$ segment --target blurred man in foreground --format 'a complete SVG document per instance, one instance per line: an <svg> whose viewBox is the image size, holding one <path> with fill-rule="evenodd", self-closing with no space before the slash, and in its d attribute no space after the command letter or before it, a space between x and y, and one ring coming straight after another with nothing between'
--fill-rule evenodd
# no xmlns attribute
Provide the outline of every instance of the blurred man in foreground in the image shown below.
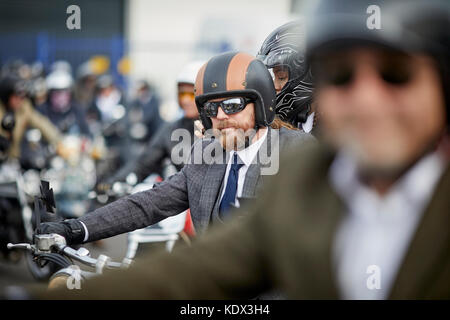
<svg viewBox="0 0 450 320"><path fill-rule="evenodd" d="M308 42L308 56L312 64L317 87L317 102L322 111L321 126L327 145L287 156L279 174L267 183L268 188L257 203L242 220L213 231L190 248L181 248L173 253L150 257L126 271L112 273L104 277L85 283L82 289L65 297L100 298L204 298L244 298L273 287L280 287L290 298L309 299L450 299L450 229L450 155L449 132L450 116L449 79L450 41L449 4L432 2L390 1L386 4L380 3L383 24L380 30L366 28L367 8L373 1L326 1L321 2L312 19ZM58 292L46 297L61 298L62 292Z"/></svg>

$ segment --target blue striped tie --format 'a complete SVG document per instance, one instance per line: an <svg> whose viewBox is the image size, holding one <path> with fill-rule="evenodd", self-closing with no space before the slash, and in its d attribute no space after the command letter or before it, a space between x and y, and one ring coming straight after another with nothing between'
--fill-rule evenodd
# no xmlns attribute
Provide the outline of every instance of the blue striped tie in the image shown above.
<svg viewBox="0 0 450 320"><path fill-rule="evenodd" d="M226 214L232 203L234 205L236 197L238 182L239 173L238 172L240 168L245 164L241 163L238 163L238 158L237 153L234 152L233 159L229 173L226 187L225 192L222 198L219 209L219 214L222 219Z"/></svg>

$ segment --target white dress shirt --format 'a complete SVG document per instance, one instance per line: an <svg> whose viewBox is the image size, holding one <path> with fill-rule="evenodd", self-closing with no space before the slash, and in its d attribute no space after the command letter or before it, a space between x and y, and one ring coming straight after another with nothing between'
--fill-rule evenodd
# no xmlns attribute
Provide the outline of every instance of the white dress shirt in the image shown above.
<svg viewBox="0 0 450 320"><path fill-rule="evenodd" d="M383 196L361 183L358 177L355 162L350 158L342 154L338 154L329 171L329 177L333 187L346 205L348 211L339 228L335 238L333 251L339 289L343 299L387 299L401 263L405 255L426 206L430 201L435 187L445 168L445 161L436 153L425 156L417 163Z"/></svg>
<svg viewBox="0 0 450 320"><path fill-rule="evenodd" d="M86 242L87 241L89 237L89 233L87 228L85 224L84 223L80 221L80 222L82 225L85 232L85 236L83 242Z"/></svg>
<svg viewBox="0 0 450 320"><path fill-rule="evenodd" d="M251 144L247 148L237 151L229 151L229 158L223 182L222 192L220 198L220 202L225 192L227 182L233 158L233 154L236 152L239 158L240 158L244 165L239 169L238 182L236 197L234 206L239 208L239 202L237 198L242 196L245 179L246 174L249 168L256 156L264 140L266 139L268 130L266 129L262 136L258 140Z"/></svg>
<svg viewBox="0 0 450 320"><path fill-rule="evenodd" d="M312 112L307 118L305 122L301 124L301 129L306 133L307 133L311 132L313 128L315 112Z"/></svg>

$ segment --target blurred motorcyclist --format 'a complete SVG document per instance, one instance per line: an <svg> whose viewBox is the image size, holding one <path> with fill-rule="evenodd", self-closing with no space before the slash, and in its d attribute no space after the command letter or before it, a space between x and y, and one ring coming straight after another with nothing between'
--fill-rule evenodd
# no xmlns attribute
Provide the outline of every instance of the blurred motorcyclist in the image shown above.
<svg viewBox="0 0 450 320"><path fill-rule="evenodd" d="M125 163L129 154L127 136L126 107L123 95L120 89L115 85L113 76L107 74L102 74L96 83L96 93L93 102L86 112L86 117L90 130L95 138L99 138L104 141L104 144L108 150L107 155L100 167L98 167L97 173L99 177L103 177L110 172L116 170Z"/></svg>
<svg viewBox="0 0 450 320"><path fill-rule="evenodd" d="M187 129L191 134L191 139L187 143L194 141L194 121L200 117L195 103L194 86L197 73L204 61L193 61L185 66L181 71L176 79L179 105L184 111L184 116L175 122L164 124L150 141L145 151L141 154L137 160L132 159L115 175L107 179L102 187L106 188L116 181L125 181L127 176L131 173L135 173L137 177L138 182L143 181L149 174L156 173L162 175L163 169L164 159L170 159L173 147L181 143L177 140L172 142L171 138L172 132L177 129ZM178 171L182 168L184 164L174 164Z"/></svg>
<svg viewBox="0 0 450 320"><path fill-rule="evenodd" d="M91 121L98 121L102 123L107 123L115 118L114 113L116 106L120 105L124 106L124 98L122 92L115 86L114 80L112 76L108 74L104 74L98 78L96 86L96 92L94 100L87 112L88 119Z"/></svg>
<svg viewBox="0 0 450 320"><path fill-rule="evenodd" d="M45 78L44 66L42 62L36 61L30 65L31 71L31 78L29 82L28 89L28 95L34 107L38 108L46 103L47 99L48 90L47 89Z"/></svg>
<svg viewBox="0 0 450 320"><path fill-rule="evenodd" d="M76 76L75 97L79 104L86 110L91 106L94 100L95 90L96 86L97 76L93 69L92 65L88 60L78 67Z"/></svg>
<svg viewBox="0 0 450 320"><path fill-rule="evenodd" d="M29 91L30 99L32 103L32 104L36 109L40 109L41 108L47 103L48 93L47 87L45 79L46 78L40 77L39 78L32 80L31 86Z"/></svg>
<svg viewBox="0 0 450 320"><path fill-rule="evenodd" d="M4 76L0 81L0 120L7 113L13 114L15 121L15 126L11 135L0 127L0 135L8 137L12 141L9 153L9 157L19 158L21 153L20 146L26 130L30 127L39 129L45 139L56 148L60 138L60 131L52 124L50 120L33 108L30 102L25 96L25 88L22 80L14 76Z"/></svg>
<svg viewBox="0 0 450 320"><path fill-rule="evenodd" d="M304 40L305 28L302 21L294 21L282 25L270 33L263 43L257 55L258 59L262 60L272 74L277 95L277 104L275 108L277 116L284 121L288 122L308 133L312 130L315 119L315 106L313 102L313 90L312 77L310 68L305 61L305 55Z"/></svg>
<svg viewBox="0 0 450 320"><path fill-rule="evenodd" d="M63 60L59 60L52 63L49 70L49 73L52 73L56 71L62 71L69 74L72 74L72 68L69 62Z"/></svg>
<svg viewBox="0 0 450 320"><path fill-rule="evenodd" d="M20 59L16 59L9 61L2 66L1 71L1 77L11 76L12 77L16 77L22 80L29 80L32 75L32 71L30 66Z"/></svg>
<svg viewBox="0 0 450 320"><path fill-rule="evenodd" d="M85 136L90 136L88 125L85 118L84 110L74 100L72 92L73 80L71 75L67 70L61 69L57 69L49 74L46 79L46 85L48 92L48 97L47 102L37 107L37 110L47 117L64 133L72 133L81 134Z"/></svg>

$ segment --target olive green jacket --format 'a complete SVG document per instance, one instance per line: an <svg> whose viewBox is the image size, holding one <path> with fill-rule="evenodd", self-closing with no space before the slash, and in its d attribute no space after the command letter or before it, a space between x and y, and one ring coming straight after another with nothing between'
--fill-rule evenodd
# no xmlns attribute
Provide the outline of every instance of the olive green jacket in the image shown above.
<svg viewBox="0 0 450 320"><path fill-rule="evenodd" d="M329 185L328 172L334 155L323 148L313 146L311 150L299 150L290 155L280 166L280 172L265 184L266 188L257 202L237 211L237 217L227 225L212 228L190 248L179 248L171 254L162 253L144 258L126 271L115 271L82 284L82 289L48 294L44 298L135 299L222 299L251 297L262 291L277 287L291 299L340 299L332 257L333 242L339 224L346 212L344 205ZM450 298L450 168L447 167L426 210L410 245L390 294L390 299L421 299Z"/></svg>
<svg viewBox="0 0 450 320"><path fill-rule="evenodd" d="M15 125L12 136L12 143L9 152L9 156L16 158L20 157L20 148L21 142L26 131L29 127L39 129L46 141L54 145L56 145L60 139L60 134L58 129L53 125L49 119L34 109L29 100L24 100L23 104L15 113ZM0 122L6 111L4 106L0 101ZM0 135L7 136L7 134L0 126Z"/></svg>

